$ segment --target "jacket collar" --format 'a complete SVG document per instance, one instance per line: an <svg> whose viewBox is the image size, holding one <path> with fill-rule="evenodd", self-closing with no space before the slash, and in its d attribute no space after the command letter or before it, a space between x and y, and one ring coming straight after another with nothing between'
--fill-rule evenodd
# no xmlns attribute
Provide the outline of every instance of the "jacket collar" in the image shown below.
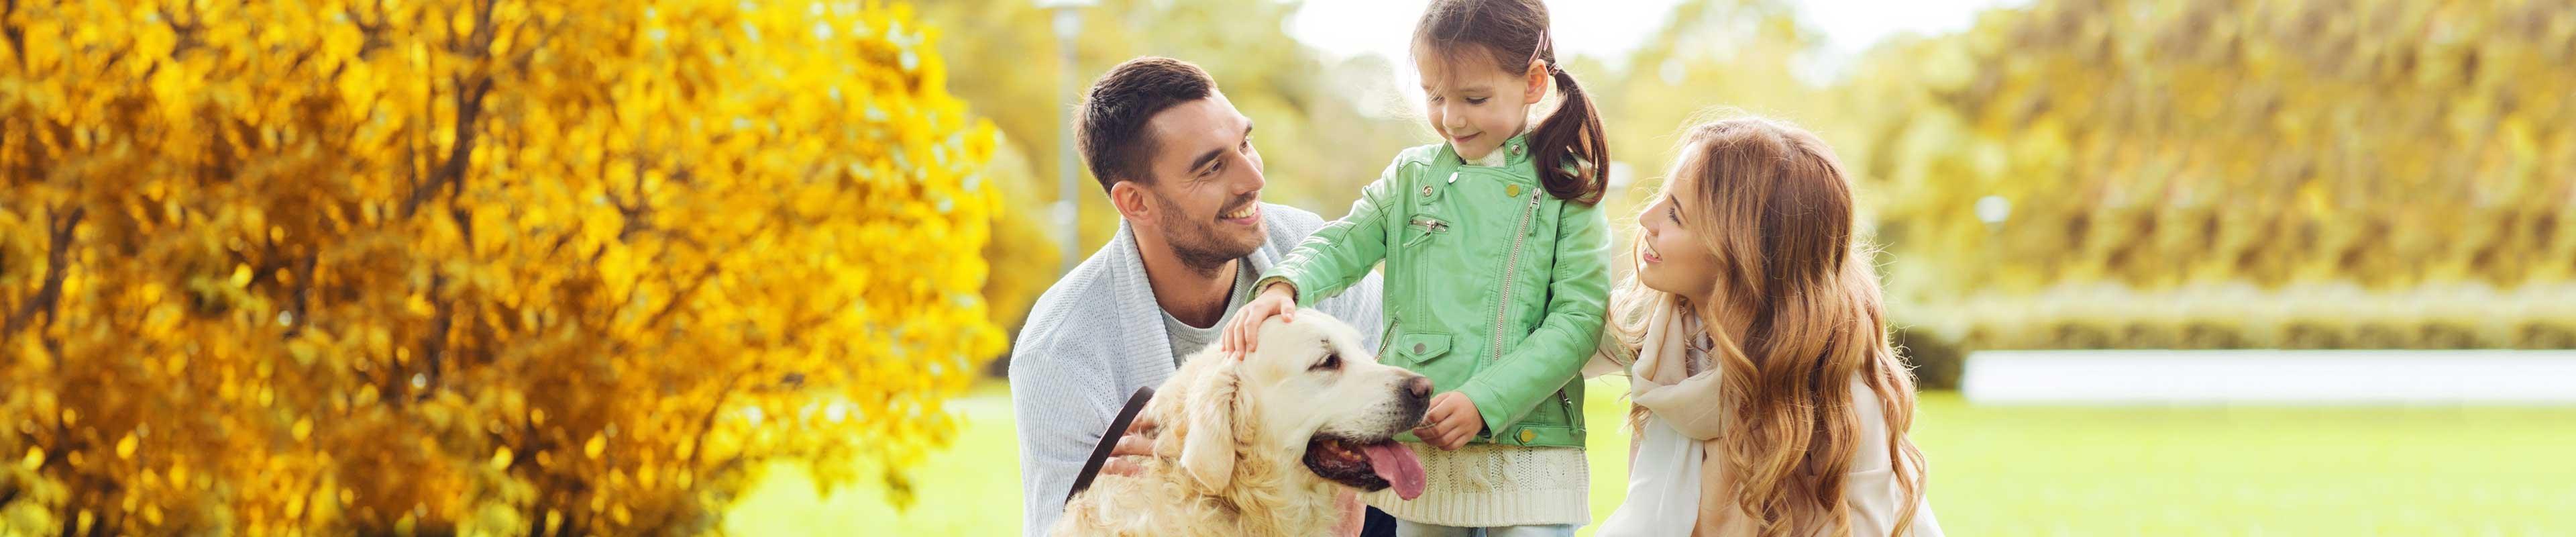
<svg viewBox="0 0 2576 537"><path fill-rule="evenodd" d="M1525 131L1507 139L1497 150L1506 156L1504 168L1517 168L1531 161L1527 138L1529 134ZM1468 165L1463 157L1456 152L1453 144L1444 141L1438 144L1440 148L1438 162L1461 166Z"/></svg>

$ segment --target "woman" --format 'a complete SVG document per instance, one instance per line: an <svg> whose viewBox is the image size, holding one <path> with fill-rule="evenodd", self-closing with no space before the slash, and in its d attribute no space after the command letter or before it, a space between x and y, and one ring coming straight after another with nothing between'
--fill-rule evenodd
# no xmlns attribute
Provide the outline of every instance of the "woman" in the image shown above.
<svg viewBox="0 0 2576 537"><path fill-rule="evenodd" d="M1915 400L1910 372L1889 345L1879 288L1865 249L1856 242L1852 186L1829 146L1806 131L1774 121L1744 117L1694 126L1681 141L1682 152L1663 190L1639 218L1635 274L1613 298L1610 328L1590 372L1626 370L1632 380L1632 459L1628 501L1603 524L1600 535L1799 536L1822 535L1940 535L1924 494L1926 470L1923 456L1907 437Z"/></svg>

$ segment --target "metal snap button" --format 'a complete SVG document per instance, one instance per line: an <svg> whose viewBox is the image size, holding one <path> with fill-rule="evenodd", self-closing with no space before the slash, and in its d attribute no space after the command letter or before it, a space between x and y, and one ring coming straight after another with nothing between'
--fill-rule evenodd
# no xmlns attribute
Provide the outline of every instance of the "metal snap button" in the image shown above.
<svg viewBox="0 0 2576 537"><path fill-rule="evenodd" d="M1425 344L1421 343L1417 343L1413 345L1412 349L1414 353L1419 354L1426 352L1427 348Z"/></svg>
<svg viewBox="0 0 2576 537"><path fill-rule="evenodd" d="M1506 186L1506 193L1508 197L1517 197L1521 192L1521 186L1516 184L1511 184Z"/></svg>

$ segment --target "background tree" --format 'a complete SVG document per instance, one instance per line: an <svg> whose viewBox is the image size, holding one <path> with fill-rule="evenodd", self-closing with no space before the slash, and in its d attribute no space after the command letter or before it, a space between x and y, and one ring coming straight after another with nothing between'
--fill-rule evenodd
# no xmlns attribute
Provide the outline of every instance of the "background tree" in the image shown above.
<svg viewBox="0 0 2576 537"><path fill-rule="evenodd" d="M2203 0L2050 1L1987 12L1967 31L1947 35L1891 37L1832 72L1818 70L1821 41L1786 3L1765 0L1684 1L1625 58L1579 60L1573 69L1598 86L1617 158L1639 185L1625 202L1651 191L1671 161L1672 135L1689 122L1735 112L1788 118L1830 139L1862 185L1863 218L1878 245L1900 338L1920 357L1929 385L1948 385L1962 351L1977 348L2576 348L2576 236L2576 82L2556 69L2576 56L2576 10L2565 2L2295 2L2258 6Z"/></svg>
<svg viewBox="0 0 2576 537"><path fill-rule="evenodd" d="M1795 119L1803 125L1822 130L1836 107L1818 96L1826 88L1800 75L1798 67L1812 59L1821 42L1817 33L1800 22L1792 5L1778 0L1690 0L1676 6L1671 15L1650 30L1635 52L1621 59L1584 58L1588 64L1573 66L1577 75L1596 88L1596 102L1611 115L1605 122L1616 158L1652 187L1670 167L1676 135L1696 121L1731 113L1752 113ZM1629 191L1630 198L1641 199L1654 189Z"/></svg>
<svg viewBox="0 0 2576 537"><path fill-rule="evenodd" d="M946 92L945 65L909 8L866 4L460 0L420 2L9 2L0 16L0 393L0 528L62 534L481 532L572 534L701 531L766 461L802 459L829 482L860 478L907 490L903 468L952 434L942 403L971 379L971 358L997 354L1004 343L979 296L989 268L979 256L999 201L983 168L996 150L994 131ZM857 459L886 473L847 476Z"/></svg>
<svg viewBox="0 0 2576 537"><path fill-rule="evenodd" d="M2108 2L2041 1L2025 10L1992 10L1964 34L1890 41L1862 59L1838 102L1852 112L1835 139L1882 201L1878 232L1891 253L1890 286L1899 315L1975 346L2056 348L2175 347L2431 348L2576 346L2576 309L2568 305L2576 259L2576 86L2563 67L2576 57L2576 7L2564 1L2439 2L2376 1L2246 4L2214 0L2129 0Z"/></svg>

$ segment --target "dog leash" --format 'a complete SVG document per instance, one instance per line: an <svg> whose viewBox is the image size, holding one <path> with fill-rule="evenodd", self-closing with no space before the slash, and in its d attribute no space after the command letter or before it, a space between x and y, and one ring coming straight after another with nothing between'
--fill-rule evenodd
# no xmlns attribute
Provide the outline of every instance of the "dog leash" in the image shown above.
<svg viewBox="0 0 2576 537"><path fill-rule="evenodd" d="M1088 489L1104 466L1118 442L1154 394L1152 387L1139 388L1128 400L1120 413L1114 418L1108 429L1087 459L1066 497L1067 504L1075 496Z"/></svg>

